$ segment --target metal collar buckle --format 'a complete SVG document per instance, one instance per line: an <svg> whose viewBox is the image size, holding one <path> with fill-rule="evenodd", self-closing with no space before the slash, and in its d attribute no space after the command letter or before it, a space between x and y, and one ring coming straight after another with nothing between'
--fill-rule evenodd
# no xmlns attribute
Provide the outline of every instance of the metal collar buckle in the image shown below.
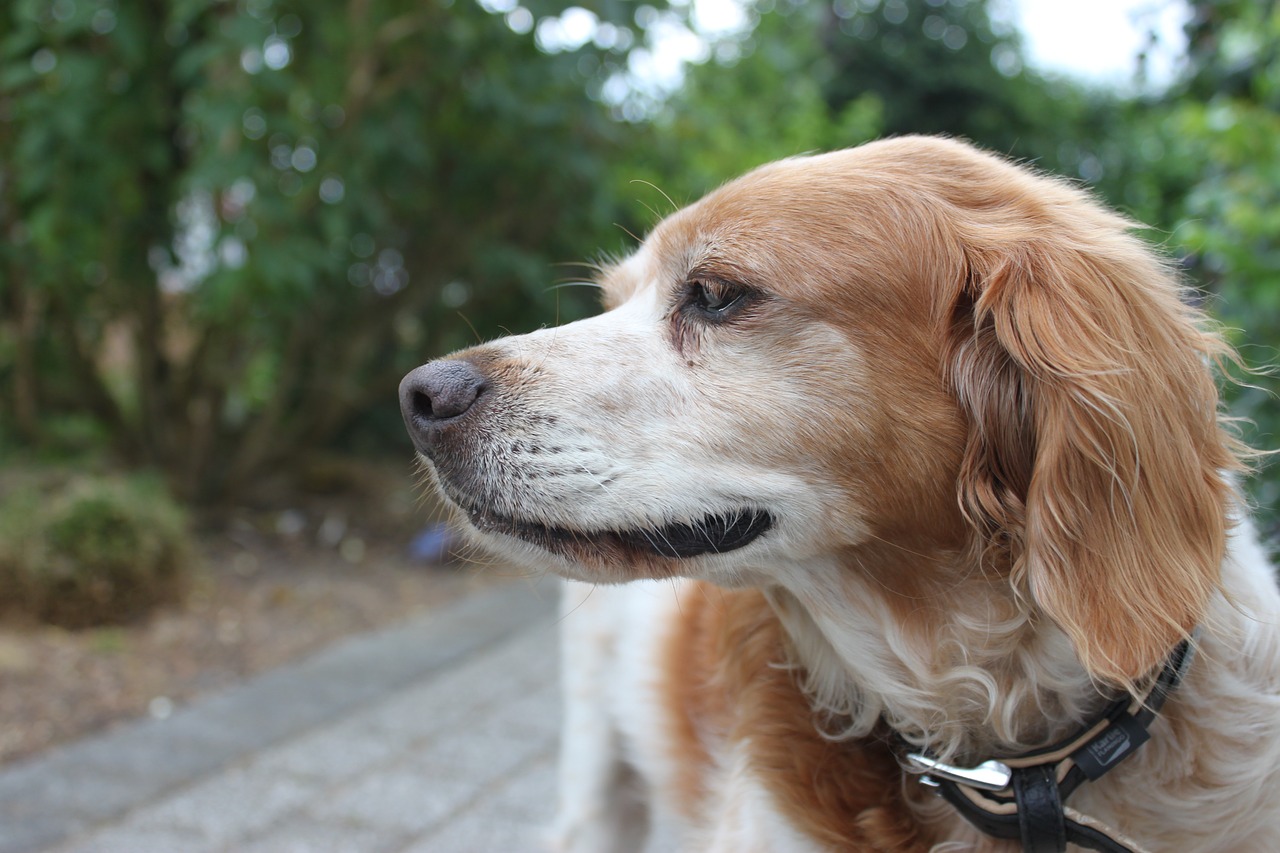
<svg viewBox="0 0 1280 853"><path fill-rule="evenodd" d="M984 791L995 792L1005 790L1010 786L1013 774L1009 766L997 760L988 760L973 768L962 768L947 764L919 753L907 753L905 769L909 772L921 775L921 783L931 786L936 786L936 782L930 777L936 777Z"/></svg>
<svg viewBox="0 0 1280 853"><path fill-rule="evenodd" d="M1066 850L1068 843L1110 853L1141 853L1143 848L1110 827L1065 808L1064 801L1082 783L1100 778L1150 738L1149 730L1169 695L1181 684L1194 654L1197 630L1174 650L1144 695L1116 698L1101 714L1070 737L1051 746L1001 760L990 759L972 768L952 766L929 756L924 750L903 755L902 770L919 776L921 782L955 807L961 816L981 832L996 838L1022 841L1024 851Z"/></svg>

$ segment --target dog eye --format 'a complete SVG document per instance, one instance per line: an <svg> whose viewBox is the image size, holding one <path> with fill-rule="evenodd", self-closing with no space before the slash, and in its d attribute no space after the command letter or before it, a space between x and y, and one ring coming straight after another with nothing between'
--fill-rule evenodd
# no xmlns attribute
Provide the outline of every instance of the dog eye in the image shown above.
<svg viewBox="0 0 1280 853"><path fill-rule="evenodd" d="M705 319L713 321L722 321L744 306L750 293L743 287L723 282L696 280L689 283L688 306Z"/></svg>

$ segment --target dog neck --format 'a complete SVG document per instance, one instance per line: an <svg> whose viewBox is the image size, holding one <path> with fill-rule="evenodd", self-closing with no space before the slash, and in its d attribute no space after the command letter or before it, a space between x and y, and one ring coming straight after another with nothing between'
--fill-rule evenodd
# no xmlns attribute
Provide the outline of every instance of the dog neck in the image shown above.
<svg viewBox="0 0 1280 853"><path fill-rule="evenodd" d="M947 760L1012 754L1053 742L1096 712L1109 700L1081 666L1066 635L1017 597L1005 579L944 564L947 558L913 554L893 555L892 564L866 562L875 555L865 553L809 564L784 574L784 583L768 595L788 634L801 682L815 709L823 715L830 737L865 737L881 720L909 741Z"/></svg>

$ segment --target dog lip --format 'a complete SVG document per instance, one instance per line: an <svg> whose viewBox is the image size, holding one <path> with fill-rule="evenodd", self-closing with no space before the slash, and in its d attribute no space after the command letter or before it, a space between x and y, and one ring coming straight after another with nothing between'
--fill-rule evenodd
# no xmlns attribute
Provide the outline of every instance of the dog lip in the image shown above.
<svg viewBox="0 0 1280 853"><path fill-rule="evenodd" d="M744 509L709 515L694 523L684 522L634 530L585 532L514 519L464 505L462 507L476 531L508 535L557 554L570 556L583 550L598 552L638 552L671 559L689 559L707 554L721 554L740 549L754 541L773 526L773 518L768 512L756 509Z"/></svg>
<svg viewBox="0 0 1280 853"><path fill-rule="evenodd" d="M616 533L629 546L648 550L663 557L686 559L709 553L726 553L746 546L772 527L773 519L767 512L756 510L742 510L737 512L707 516L697 523L682 523L668 524L655 529Z"/></svg>

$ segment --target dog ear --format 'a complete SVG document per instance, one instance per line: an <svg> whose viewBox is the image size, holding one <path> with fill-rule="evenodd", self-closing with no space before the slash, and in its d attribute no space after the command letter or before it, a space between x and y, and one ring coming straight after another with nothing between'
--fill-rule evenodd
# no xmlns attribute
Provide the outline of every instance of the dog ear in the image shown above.
<svg viewBox="0 0 1280 853"><path fill-rule="evenodd" d="M1128 686L1160 662L1198 623L1219 581L1233 491L1227 473L1240 467L1235 444L1219 424L1218 395L1208 363L1231 353L1195 309L1182 302L1176 281L1146 246L1125 232L1124 223L1110 217L1084 240L1046 231L1002 246L970 251L967 277L952 304L949 338L951 381L971 424L960 477L960 502L989 554L1006 553L1013 583L1069 635L1085 668L1096 678Z"/></svg>

